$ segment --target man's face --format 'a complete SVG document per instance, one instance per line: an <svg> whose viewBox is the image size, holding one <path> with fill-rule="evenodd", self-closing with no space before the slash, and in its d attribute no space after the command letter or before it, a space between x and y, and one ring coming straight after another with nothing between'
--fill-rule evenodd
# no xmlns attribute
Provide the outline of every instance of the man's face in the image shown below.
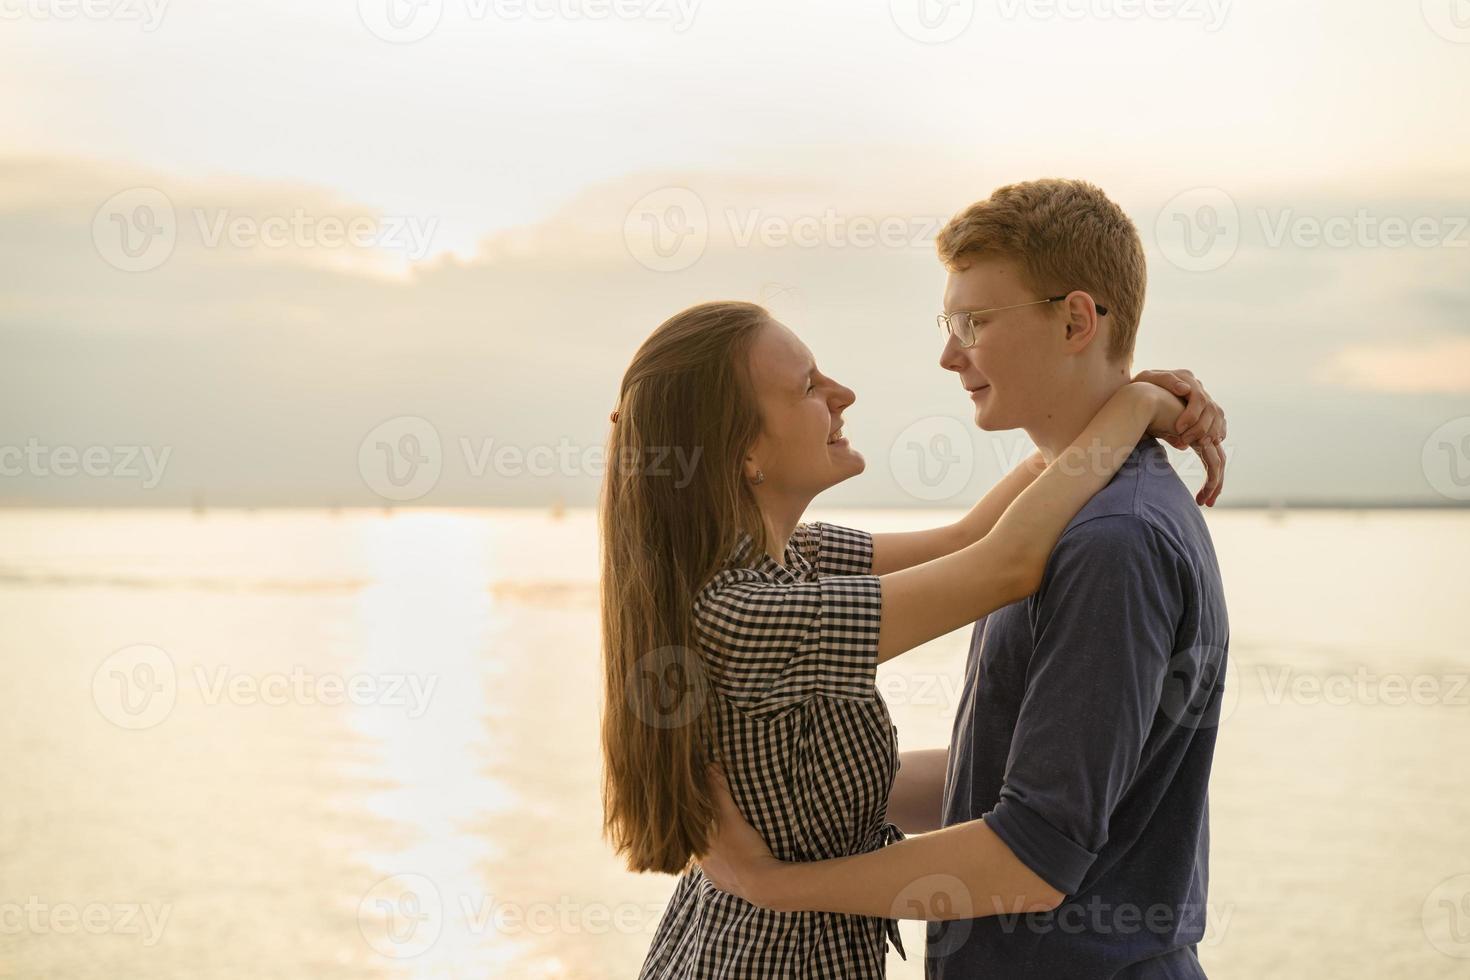
<svg viewBox="0 0 1470 980"><path fill-rule="evenodd" d="M1067 320L1062 303L1028 306L973 318L976 328L975 343L962 349L955 337L949 335L940 358L941 367L956 372L975 405L975 422L980 428L993 431L1023 428L1044 422L1054 401L1066 394L1057 388L1063 382ZM1006 258L963 256L964 267L949 271L944 297L944 312L973 311L1012 306L1045 298L1024 284L1018 264Z"/></svg>

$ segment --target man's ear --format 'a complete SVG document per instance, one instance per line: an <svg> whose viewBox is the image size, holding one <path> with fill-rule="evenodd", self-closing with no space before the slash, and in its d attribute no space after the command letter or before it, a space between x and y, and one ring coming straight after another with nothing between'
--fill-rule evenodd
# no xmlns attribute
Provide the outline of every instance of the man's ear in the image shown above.
<svg viewBox="0 0 1470 980"><path fill-rule="evenodd" d="M1064 309L1066 316L1066 345L1070 351L1079 352L1087 348L1091 343L1101 340L1102 325L1096 309L1096 305L1091 295L1079 289L1068 294L1064 302Z"/></svg>

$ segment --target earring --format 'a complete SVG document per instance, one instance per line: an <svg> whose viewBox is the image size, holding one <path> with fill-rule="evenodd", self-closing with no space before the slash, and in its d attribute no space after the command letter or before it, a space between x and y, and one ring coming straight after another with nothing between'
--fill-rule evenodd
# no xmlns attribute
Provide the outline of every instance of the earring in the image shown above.
<svg viewBox="0 0 1470 980"><path fill-rule="evenodd" d="M761 485L765 480L765 476L762 470L758 469L754 478L751 482L754 485Z"/></svg>

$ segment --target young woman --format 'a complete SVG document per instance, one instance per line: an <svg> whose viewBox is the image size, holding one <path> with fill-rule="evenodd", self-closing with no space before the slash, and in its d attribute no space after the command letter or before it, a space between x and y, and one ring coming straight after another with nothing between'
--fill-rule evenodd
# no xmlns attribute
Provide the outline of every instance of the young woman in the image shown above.
<svg viewBox="0 0 1470 980"><path fill-rule="evenodd" d="M853 915L768 911L716 888L692 862L711 844L717 812L707 765L720 766L739 805L772 853L781 860L808 861L878 850L901 836L884 814L898 759L895 729L874 684L875 665L1031 594L1038 586L1048 556L1073 515L1108 482L1146 431L1180 444L1217 440L1220 413L1198 393L1189 404L1150 382L1128 383L1105 405L1078 440L1047 468L1036 455L1006 477L957 523L925 531L880 535L799 520L816 494L863 471L864 461L842 436L843 415L855 394L819 370L801 340L756 305L730 302L698 305L667 320L641 345L623 379L612 428L602 504L602 618L606 685L603 723L605 831L633 870L682 874L643 967L643 978L882 977L886 937L899 943L892 920ZM1212 499L1221 477L1213 463L1201 499Z"/></svg>

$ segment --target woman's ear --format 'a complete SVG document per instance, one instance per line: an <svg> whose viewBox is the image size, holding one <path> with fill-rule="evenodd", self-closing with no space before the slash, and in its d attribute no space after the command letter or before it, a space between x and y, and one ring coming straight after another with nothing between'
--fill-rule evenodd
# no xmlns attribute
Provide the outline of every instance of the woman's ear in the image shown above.
<svg viewBox="0 0 1470 980"><path fill-rule="evenodd" d="M749 483L757 483L763 481L764 475L753 455L747 455L743 463L743 473L745 480Z"/></svg>

